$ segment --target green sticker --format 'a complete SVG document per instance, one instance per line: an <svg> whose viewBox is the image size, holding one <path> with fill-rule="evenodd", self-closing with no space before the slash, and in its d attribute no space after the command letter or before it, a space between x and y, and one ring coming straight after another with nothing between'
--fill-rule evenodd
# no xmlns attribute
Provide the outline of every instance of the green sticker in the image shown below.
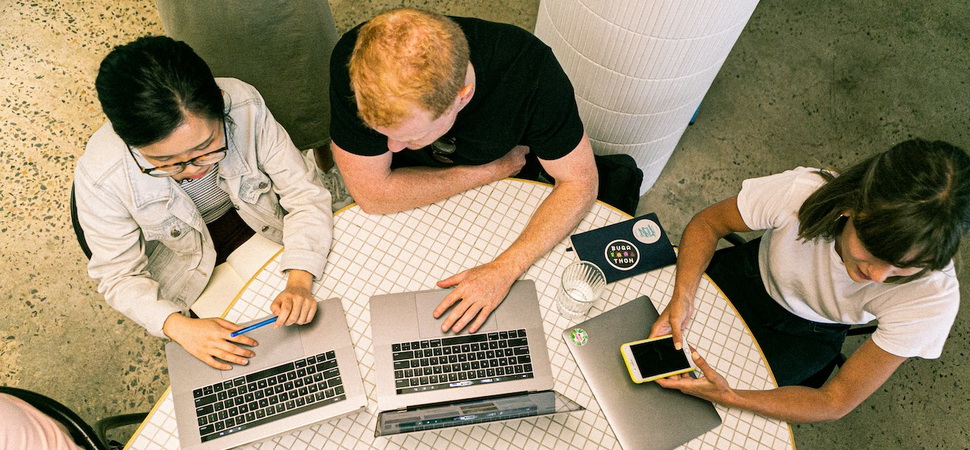
<svg viewBox="0 0 970 450"><path fill-rule="evenodd" d="M585 345L588 341L588 334L583 329L577 328L572 330L570 334L570 339L575 345L580 346Z"/></svg>

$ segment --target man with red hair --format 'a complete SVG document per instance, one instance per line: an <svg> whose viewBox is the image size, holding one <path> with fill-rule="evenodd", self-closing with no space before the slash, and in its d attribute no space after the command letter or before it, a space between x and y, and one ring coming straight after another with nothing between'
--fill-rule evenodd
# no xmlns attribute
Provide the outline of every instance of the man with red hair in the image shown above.
<svg viewBox="0 0 970 450"><path fill-rule="evenodd" d="M551 194L541 204L520 236L491 262L464 271L439 282L439 287L456 287L433 312L438 318L450 308L441 330L475 332L506 295L512 283L539 258L569 234L589 210L597 195L598 178L591 147L578 114L573 88L550 49L530 33L513 26L469 18L453 18L415 9L396 9L381 14L344 35L337 44L331 59L331 130L333 155L350 193L365 212L385 214L426 205L470 189L541 166L556 182Z"/></svg>

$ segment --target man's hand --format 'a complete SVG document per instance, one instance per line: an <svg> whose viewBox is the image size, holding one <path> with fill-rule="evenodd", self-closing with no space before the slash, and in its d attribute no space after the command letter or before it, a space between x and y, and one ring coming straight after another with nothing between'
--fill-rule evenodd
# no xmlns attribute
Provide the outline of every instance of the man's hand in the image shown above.
<svg viewBox="0 0 970 450"><path fill-rule="evenodd" d="M173 313L164 322L163 331L169 338L179 343L185 350L198 359L211 367L222 370L229 370L233 367L229 363L240 365L248 365L248 359L256 354L252 351L241 347L236 344L254 347L258 345L257 341L244 335L230 337L231 333L243 328L232 323L219 318L194 319L183 316L178 313Z"/></svg>
<svg viewBox="0 0 970 450"><path fill-rule="evenodd" d="M526 163L525 157L531 150L526 146L520 145L515 147L500 159L496 160L489 164L494 170L495 175L493 181L500 180L514 175L520 172Z"/></svg>
<svg viewBox="0 0 970 450"><path fill-rule="evenodd" d="M725 379L712 369L700 355L692 348L692 358L696 366L702 373L698 379L691 378L690 373L681 374L666 378L655 380L658 384L665 388L679 390L684 393L716 403L722 403L734 393Z"/></svg>
<svg viewBox="0 0 970 450"><path fill-rule="evenodd" d="M351 153L331 142L331 147L335 161L344 178L348 190L361 209L370 214L389 214L434 203L465 191L517 174L524 165L528 148L523 146L513 148L503 157L491 162L479 165L455 165L448 167L426 167L420 166L391 168L394 153L390 152L374 156L362 156Z"/></svg>
<svg viewBox="0 0 970 450"><path fill-rule="evenodd" d="M313 276L308 272L292 268L288 273L288 279L286 287L276 298L270 306L270 311L278 317L274 327L278 328L284 325L288 326L294 324L302 325L311 322L317 309L317 303L310 291L312 284Z"/></svg>
<svg viewBox="0 0 970 450"><path fill-rule="evenodd" d="M673 339L674 345L677 350L682 349L683 337L683 331L687 326L693 313L693 306L692 302L685 300L679 300L675 298L671 301L652 326L649 338L671 334Z"/></svg>
<svg viewBox="0 0 970 450"><path fill-rule="evenodd" d="M441 328L442 332L452 331L456 333L461 331L467 324L471 323L468 329L468 333L474 333L481 327L488 317L499 305L504 299L518 274L512 273L501 267L500 263L494 261L462 272L437 283L438 287L445 288L456 286L454 290L448 294L434 310L433 315L437 319L454 304L452 311L444 321Z"/></svg>

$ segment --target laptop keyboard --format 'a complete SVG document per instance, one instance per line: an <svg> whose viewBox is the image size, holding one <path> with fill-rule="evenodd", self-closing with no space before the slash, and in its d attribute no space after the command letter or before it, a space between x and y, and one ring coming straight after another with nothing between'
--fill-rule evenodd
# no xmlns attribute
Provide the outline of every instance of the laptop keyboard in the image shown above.
<svg viewBox="0 0 970 450"><path fill-rule="evenodd" d="M523 379L534 377L525 329L513 330L400 343L392 345L396 390L398 394L412 393Z"/></svg>
<svg viewBox="0 0 970 450"><path fill-rule="evenodd" d="M303 358L243 376L193 390L201 441L205 442L301 412L341 401L346 398L334 351L329 351L307 358Z"/></svg>

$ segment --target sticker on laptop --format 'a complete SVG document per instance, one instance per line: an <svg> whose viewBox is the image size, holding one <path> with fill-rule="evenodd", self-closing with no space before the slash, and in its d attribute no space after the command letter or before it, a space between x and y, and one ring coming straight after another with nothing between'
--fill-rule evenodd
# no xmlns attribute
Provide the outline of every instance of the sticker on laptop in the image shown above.
<svg viewBox="0 0 970 450"><path fill-rule="evenodd" d="M631 269L636 266L639 261L640 257L639 251L635 245L628 241L620 239L608 243L605 249L605 256L608 263L616 269L625 271Z"/></svg>
<svg viewBox="0 0 970 450"><path fill-rule="evenodd" d="M573 344L577 346L584 346L588 341L588 335L584 330L580 328L576 328L570 332L570 339Z"/></svg>

